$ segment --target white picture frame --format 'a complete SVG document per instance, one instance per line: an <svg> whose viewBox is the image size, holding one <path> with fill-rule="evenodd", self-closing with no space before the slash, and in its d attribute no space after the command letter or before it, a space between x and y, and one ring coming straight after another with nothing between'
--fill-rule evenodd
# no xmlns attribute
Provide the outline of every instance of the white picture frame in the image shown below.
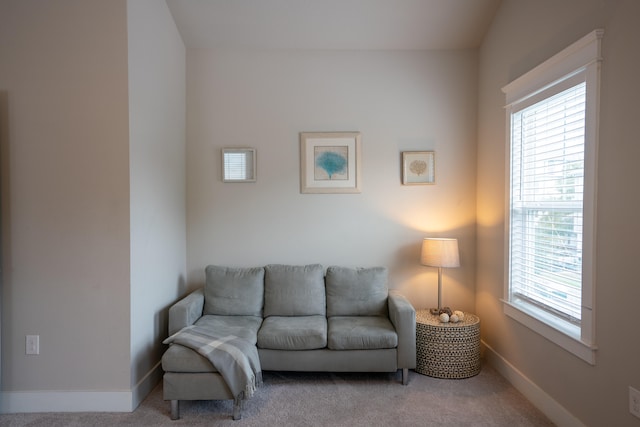
<svg viewBox="0 0 640 427"><path fill-rule="evenodd" d="M222 181L226 183L241 183L256 182L256 166L257 162L256 157L256 150L252 148L224 148L221 150L222 166Z"/></svg>
<svg viewBox="0 0 640 427"><path fill-rule="evenodd" d="M402 185L432 185L436 183L435 166L435 151L408 151L402 153Z"/></svg>
<svg viewBox="0 0 640 427"><path fill-rule="evenodd" d="M300 193L361 193L361 136L359 132L301 132L300 137Z"/></svg>

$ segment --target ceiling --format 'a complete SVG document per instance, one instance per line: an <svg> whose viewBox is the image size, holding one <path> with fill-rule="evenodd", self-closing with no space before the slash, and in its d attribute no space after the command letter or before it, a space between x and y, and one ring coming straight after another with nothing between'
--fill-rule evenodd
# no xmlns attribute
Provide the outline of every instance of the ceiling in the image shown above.
<svg viewBox="0 0 640 427"><path fill-rule="evenodd" d="M475 48L479 46L496 12L501 0L166 0L183 40L188 48L259 49L387 49L418 50Z"/></svg>

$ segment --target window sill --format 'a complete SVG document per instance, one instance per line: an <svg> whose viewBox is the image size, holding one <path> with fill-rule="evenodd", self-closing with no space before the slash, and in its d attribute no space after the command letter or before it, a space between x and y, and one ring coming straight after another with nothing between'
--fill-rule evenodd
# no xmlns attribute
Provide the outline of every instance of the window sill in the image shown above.
<svg viewBox="0 0 640 427"><path fill-rule="evenodd" d="M574 325L556 318L534 306L521 301L512 301L502 300L504 314L515 320L561 347L591 365L595 365L595 354L597 347L581 340L580 335L580 329Z"/></svg>

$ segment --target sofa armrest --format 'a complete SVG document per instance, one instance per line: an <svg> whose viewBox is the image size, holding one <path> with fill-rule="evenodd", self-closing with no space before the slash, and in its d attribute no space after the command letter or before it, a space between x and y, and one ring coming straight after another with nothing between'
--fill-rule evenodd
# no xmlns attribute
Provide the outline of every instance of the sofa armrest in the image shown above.
<svg viewBox="0 0 640 427"><path fill-rule="evenodd" d="M191 293L170 307L169 312L169 329L168 333L171 335L177 332L184 327L192 325L198 319L202 316L204 304L204 292L202 288Z"/></svg>
<svg viewBox="0 0 640 427"><path fill-rule="evenodd" d="M398 337L398 368L407 368L412 369L416 367L416 324L415 309L407 299L402 295L394 291L390 291L388 299L389 317L396 330Z"/></svg>

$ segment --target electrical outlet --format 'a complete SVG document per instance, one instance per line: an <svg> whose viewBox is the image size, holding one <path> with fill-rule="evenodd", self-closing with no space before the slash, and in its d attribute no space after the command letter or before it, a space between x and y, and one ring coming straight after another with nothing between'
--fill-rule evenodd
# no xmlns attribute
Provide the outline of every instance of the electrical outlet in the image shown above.
<svg viewBox="0 0 640 427"><path fill-rule="evenodd" d="M629 389L629 409L632 414L639 418L640 418L640 391L637 390L630 386Z"/></svg>
<svg viewBox="0 0 640 427"><path fill-rule="evenodd" d="M27 335L26 338L26 354L29 355L38 355L39 353L39 335Z"/></svg>

